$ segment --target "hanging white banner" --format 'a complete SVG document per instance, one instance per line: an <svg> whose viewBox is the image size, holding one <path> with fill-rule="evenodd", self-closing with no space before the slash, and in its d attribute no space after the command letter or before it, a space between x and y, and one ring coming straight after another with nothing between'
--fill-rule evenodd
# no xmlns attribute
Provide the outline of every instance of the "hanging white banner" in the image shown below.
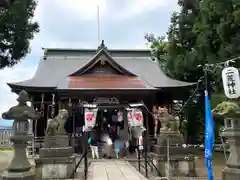
<svg viewBox="0 0 240 180"><path fill-rule="evenodd" d="M84 117L85 121L85 129L86 131L91 129L95 127L96 123L97 112L98 110L97 108L93 109L91 109L85 108L85 113L84 115L85 119Z"/></svg>
<svg viewBox="0 0 240 180"><path fill-rule="evenodd" d="M128 114L127 115L128 119L128 123L130 127L137 126L142 127L143 125L143 114L141 110L137 108L132 108L128 110Z"/></svg>
<svg viewBox="0 0 240 180"><path fill-rule="evenodd" d="M137 108L136 108L134 109L133 109L132 113L133 121L133 125L136 126L142 127L143 125L143 114L141 110Z"/></svg>
<svg viewBox="0 0 240 180"><path fill-rule="evenodd" d="M224 90L226 96L231 99L235 99L239 97L240 95L240 81L239 72L237 68L233 67L227 67L222 70L222 78Z"/></svg>

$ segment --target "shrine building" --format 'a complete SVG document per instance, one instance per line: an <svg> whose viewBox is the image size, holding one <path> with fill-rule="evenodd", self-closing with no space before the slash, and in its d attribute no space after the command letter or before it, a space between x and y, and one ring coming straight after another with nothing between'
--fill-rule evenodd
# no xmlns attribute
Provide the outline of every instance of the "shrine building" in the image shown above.
<svg viewBox="0 0 240 180"><path fill-rule="evenodd" d="M171 109L173 100L181 99L185 89L193 84L172 79L166 76L160 67L159 62L151 58L151 54L150 50L137 50L115 49L108 49L103 43L96 49L44 49L44 54L39 63L38 68L33 78L21 82L7 83L14 93L19 93L22 89L28 92L36 109L42 112L42 116L34 126L34 132L39 136L43 136L46 126L48 118L53 117L57 114L58 110L63 108L69 110L70 114L73 119L71 125L76 131L76 127L83 125L79 117L77 107L80 102L97 103L110 103L118 104L143 102L151 112L152 106L156 104L161 105L165 104ZM149 132L153 127L153 121L149 114Z"/></svg>

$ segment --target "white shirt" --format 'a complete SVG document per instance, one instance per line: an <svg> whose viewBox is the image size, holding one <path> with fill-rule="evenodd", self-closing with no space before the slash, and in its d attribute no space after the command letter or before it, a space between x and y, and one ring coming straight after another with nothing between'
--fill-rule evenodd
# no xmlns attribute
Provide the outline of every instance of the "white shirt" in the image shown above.
<svg viewBox="0 0 240 180"><path fill-rule="evenodd" d="M112 145L113 144L111 139L109 138L108 137L107 143L108 145Z"/></svg>

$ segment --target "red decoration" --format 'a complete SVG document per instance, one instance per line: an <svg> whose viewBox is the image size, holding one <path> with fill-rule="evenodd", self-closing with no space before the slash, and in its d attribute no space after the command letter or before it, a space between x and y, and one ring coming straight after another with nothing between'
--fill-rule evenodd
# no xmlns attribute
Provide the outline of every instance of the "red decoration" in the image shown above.
<svg viewBox="0 0 240 180"><path fill-rule="evenodd" d="M88 113L87 115L86 113L86 120L88 121L92 121L94 117L92 113Z"/></svg>
<svg viewBox="0 0 240 180"><path fill-rule="evenodd" d="M135 112L134 117L135 115L135 119L138 121L141 121L142 120L142 116L140 112Z"/></svg>

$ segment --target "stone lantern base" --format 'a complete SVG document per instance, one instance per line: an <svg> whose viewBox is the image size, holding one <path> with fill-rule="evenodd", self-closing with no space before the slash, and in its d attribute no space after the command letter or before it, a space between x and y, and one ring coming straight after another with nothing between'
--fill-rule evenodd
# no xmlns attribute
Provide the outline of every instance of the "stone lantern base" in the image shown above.
<svg viewBox="0 0 240 180"><path fill-rule="evenodd" d="M67 135L57 135L59 136L46 137L44 143L46 147L40 149L39 156L39 158L35 159L36 171L36 177L39 179L43 179L47 178L54 179L67 179L71 178L71 176L75 168L76 162L76 157L73 153L73 149L69 144L69 139Z"/></svg>
<svg viewBox="0 0 240 180"><path fill-rule="evenodd" d="M222 180L239 180L240 178L240 169L238 168L229 168L227 167L223 169L222 174Z"/></svg>
<svg viewBox="0 0 240 180"><path fill-rule="evenodd" d="M4 180L20 180L18 179L25 180L34 180L36 179L36 175L34 171L18 172L16 172L4 171L1 176L1 179Z"/></svg>

